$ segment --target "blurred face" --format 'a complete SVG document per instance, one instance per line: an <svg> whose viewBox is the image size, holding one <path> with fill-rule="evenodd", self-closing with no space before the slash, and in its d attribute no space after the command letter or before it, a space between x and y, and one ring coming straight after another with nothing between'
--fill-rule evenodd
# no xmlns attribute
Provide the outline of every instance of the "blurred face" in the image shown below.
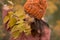
<svg viewBox="0 0 60 40"><path fill-rule="evenodd" d="M28 22L29 23L34 22L34 18L27 14L26 13L25 18L24 20Z"/></svg>

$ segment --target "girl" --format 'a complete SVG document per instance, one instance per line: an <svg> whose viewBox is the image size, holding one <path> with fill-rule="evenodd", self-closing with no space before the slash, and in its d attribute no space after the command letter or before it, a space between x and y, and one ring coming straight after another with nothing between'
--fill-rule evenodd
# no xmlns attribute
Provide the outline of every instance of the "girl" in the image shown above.
<svg viewBox="0 0 60 40"><path fill-rule="evenodd" d="M25 32L22 32L19 36L18 38L14 39L11 34L9 40L50 40L50 33L51 31L48 24L42 20L42 17L45 13L47 5L46 4L46 0L27 0L24 6L24 11L26 12L25 17L23 20L29 24L31 29L30 33L31 31L31 34L27 35L26 36ZM5 23L5 25L6 25L6 24Z"/></svg>

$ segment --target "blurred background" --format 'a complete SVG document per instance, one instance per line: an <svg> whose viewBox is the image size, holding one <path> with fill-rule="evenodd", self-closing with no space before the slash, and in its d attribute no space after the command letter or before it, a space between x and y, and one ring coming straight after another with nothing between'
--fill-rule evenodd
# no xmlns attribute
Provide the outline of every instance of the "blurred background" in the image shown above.
<svg viewBox="0 0 60 40"><path fill-rule="evenodd" d="M52 31L51 34L51 40L60 40L60 0L47 0L48 4L47 11L46 10L46 15L44 17L47 23L49 24ZM22 7L26 1L26 0L0 0L0 40L8 40L9 38L9 36L8 31L7 33L2 25L2 4L5 3L3 4L8 4L8 2L6 1L13 1L11 2L15 3L16 7L18 5L16 4L21 4Z"/></svg>

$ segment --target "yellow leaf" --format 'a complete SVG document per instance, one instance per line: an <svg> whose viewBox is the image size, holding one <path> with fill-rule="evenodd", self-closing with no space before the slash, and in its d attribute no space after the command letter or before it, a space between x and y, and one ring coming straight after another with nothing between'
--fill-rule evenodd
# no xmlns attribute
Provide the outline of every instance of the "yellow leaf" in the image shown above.
<svg viewBox="0 0 60 40"><path fill-rule="evenodd" d="M5 16L5 17L3 20L4 25L9 19L9 16Z"/></svg>
<svg viewBox="0 0 60 40"><path fill-rule="evenodd" d="M11 17L7 25L9 26L7 27L11 27L10 28L16 24L16 19L13 17Z"/></svg>
<svg viewBox="0 0 60 40"><path fill-rule="evenodd" d="M21 19L21 17L24 17L25 16L25 12L22 6L18 5L17 5L13 8L16 10L14 14L15 15Z"/></svg>
<svg viewBox="0 0 60 40"><path fill-rule="evenodd" d="M12 35L14 39L18 38L20 34L19 31L14 31L16 32L12 33Z"/></svg>
<svg viewBox="0 0 60 40"><path fill-rule="evenodd" d="M10 17L14 14L13 11L9 11L11 12L8 12L8 16Z"/></svg>

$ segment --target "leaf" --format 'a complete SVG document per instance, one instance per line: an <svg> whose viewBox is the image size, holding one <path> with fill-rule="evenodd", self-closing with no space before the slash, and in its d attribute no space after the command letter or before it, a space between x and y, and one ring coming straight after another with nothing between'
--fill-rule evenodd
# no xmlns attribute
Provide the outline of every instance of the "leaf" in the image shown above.
<svg viewBox="0 0 60 40"><path fill-rule="evenodd" d="M14 39L18 38L19 34L20 36L23 31L25 29L23 28L24 26L23 22L22 24L20 23L21 24L16 25L11 29L11 33L14 38Z"/></svg>
<svg viewBox="0 0 60 40"><path fill-rule="evenodd" d="M20 36L22 32L25 32L26 35L29 35L31 32L30 24L29 26L26 22L25 24L23 20L17 21L20 22L11 29L11 33L16 36L18 36L18 33L17 35L13 34L16 33L18 31L20 34ZM15 36L15 38L16 38L16 37Z"/></svg>
<svg viewBox="0 0 60 40"><path fill-rule="evenodd" d="M11 17L7 25L9 26L7 27L11 27L10 28L15 25L17 20L13 17Z"/></svg>
<svg viewBox="0 0 60 40"><path fill-rule="evenodd" d="M14 14L13 11L9 11L8 14L9 18L10 17Z"/></svg>
<svg viewBox="0 0 60 40"><path fill-rule="evenodd" d="M18 30L21 31L19 32L23 31L24 24L23 21L18 21L19 23L12 28L11 31L12 32L14 32Z"/></svg>
<svg viewBox="0 0 60 40"><path fill-rule="evenodd" d="M5 16L5 18L3 20L3 24L4 24L9 20L9 16Z"/></svg>
<svg viewBox="0 0 60 40"><path fill-rule="evenodd" d="M25 14L19 10L20 11L16 11L14 15L17 15L15 16L20 17L21 20L22 17L23 19Z"/></svg>
<svg viewBox="0 0 60 40"><path fill-rule="evenodd" d="M25 15L25 13L23 7L19 5L16 5L14 9L16 10L14 14L15 15L21 19L23 19Z"/></svg>
<svg viewBox="0 0 60 40"><path fill-rule="evenodd" d="M11 12L9 12L9 19L10 17L8 24L7 24L9 28L10 26L11 30L10 32L15 39L20 35L21 35L22 32L25 32L27 36L28 35L28 33L29 35L31 30L30 25L27 25L29 24L24 22L26 21L22 20L25 18L25 13L23 9L23 8L18 5L19 6L15 7L15 11L16 9L15 13Z"/></svg>
<svg viewBox="0 0 60 40"><path fill-rule="evenodd" d="M18 21L17 20L16 24L24 24L24 21L22 20Z"/></svg>
<svg viewBox="0 0 60 40"><path fill-rule="evenodd" d="M12 35L14 39L18 38L20 34L19 31L14 31L16 32L12 33Z"/></svg>
<svg viewBox="0 0 60 40"><path fill-rule="evenodd" d="M26 24L25 25L25 30L24 31L26 35L27 35L31 34L31 30L30 25Z"/></svg>
<svg viewBox="0 0 60 40"><path fill-rule="evenodd" d="M4 25L10 18L13 13L11 10L10 13L9 11L7 16L5 16L5 18L3 20Z"/></svg>

